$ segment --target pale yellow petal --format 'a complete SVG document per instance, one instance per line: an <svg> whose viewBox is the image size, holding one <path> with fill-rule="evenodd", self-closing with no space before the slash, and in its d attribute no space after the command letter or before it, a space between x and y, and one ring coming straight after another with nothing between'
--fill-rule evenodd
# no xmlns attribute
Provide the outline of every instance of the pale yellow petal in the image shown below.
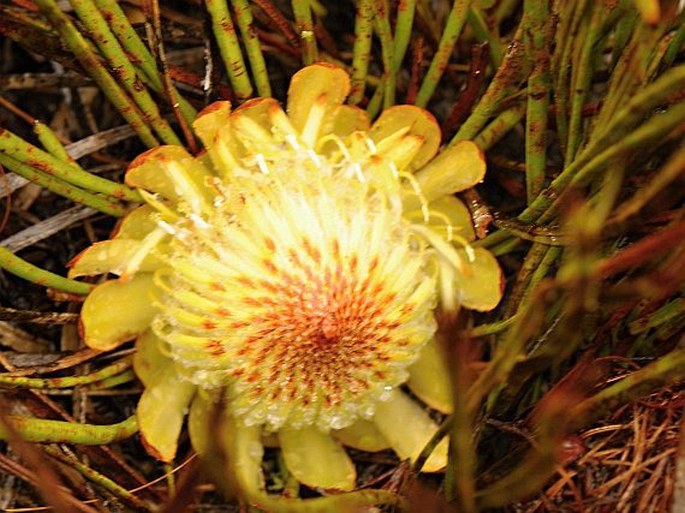
<svg viewBox="0 0 685 513"><path fill-rule="evenodd" d="M68 273L69 278L98 275L110 272L119 275L123 273L127 265L141 247L141 242L137 240L117 238L105 241L97 242L87 248L68 263L70 269ZM152 272L163 264L162 260L153 253L147 253L143 258L137 269L140 272Z"/></svg>
<svg viewBox="0 0 685 513"><path fill-rule="evenodd" d="M437 341L433 339L422 348L418 360L408 368L410 375L407 384L413 393L429 406L444 413L451 413L453 408L450 377L444 354Z"/></svg>
<svg viewBox="0 0 685 513"><path fill-rule="evenodd" d="M350 87L350 80L346 71L336 66L324 63L319 63L306 67L297 72L292 78L288 92L287 111L293 125L305 142L312 147L322 134L322 128L332 122L339 108L349 93Z"/></svg>
<svg viewBox="0 0 685 513"><path fill-rule="evenodd" d="M431 215L429 224L432 229L442 234L447 239L450 233L458 237L467 241L471 241L475 240L475 232L472 219L471 214L465 204L454 196L450 195L438 199L428 204L428 208Z"/></svg>
<svg viewBox="0 0 685 513"><path fill-rule="evenodd" d="M157 219L156 210L147 204L139 207L131 211L123 218L115 229L112 238L130 239L141 240L157 227Z"/></svg>
<svg viewBox="0 0 685 513"><path fill-rule="evenodd" d="M341 138L344 139L354 132L358 131L367 132L370 128L370 120L366 111L356 106L348 105L342 105L337 111L332 121L332 133Z"/></svg>
<svg viewBox="0 0 685 513"><path fill-rule="evenodd" d="M194 450L201 456L205 455L212 445L210 427L213 420L214 410L217 406L210 395L201 389L198 389L192 400L188 417L188 431L191 441Z"/></svg>
<svg viewBox="0 0 685 513"><path fill-rule="evenodd" d="M224 447L232 458L228 471L232 474L230 478L238 482L240 493L248 498L263 495L264 489L264 480L261 466L264 450L261 440L262 429L260 425L250 426L239 425L233 418L225 418L220 430Z"/></svg>
<svg viewBox="0 0 685 513"><path fill-rule="evenodd" d="M299 429L282 428L278 433L280 444L287 467L297 480L309 487L349 491L355 488L356 472L354 465L340 444L333 439L329 434L324 433L314 426L310 426Z"/></svg>
<svg viewBox="0 0 685 513"><path fill-rule="evenodd" d="M387 401L378 402L373 421L401 459L408 459L414 462L431 439L438 429L438 425L432 420L424 409L402 392L398 390L394 390ZM444 469L447 462L448 442L445 438L437 446L424 465L423 472L435 472Z"/></svg>
<svg viewBox="0 0 685 513"><path fill-rule="evenodd" d="M81 312L80 323L81 334L85 342L89 347L105 351L110 350L127 341L136 337L148 328L157 310L153 305L152 293L154 286L151 273L140 273L126 283L116 280L111 280L97 286L88 296L85 301Z"/></svg>
<svg viewBox="0 0 685 513"><path fill-rule="evenodd" d="M482 180L485 174L486 166L484 154L476 144L470 141L462 141L452 146L448 147L422 169L416 173L416 179L426 200L430 202L443 196L450 195L472 187Z"/></svg>
<svg viewBox="0 0 685 513"><path fill-rule="evenodd" d="M351 425L342 429L332 431L333 436L345 445L360 450L371 452L375 452L388 449L390 446L373 422L363 419L359 419Z"/></svg>
<svg viewBox="0 0 685 513"><path fill-rule="evenodd" d="M211 207L212 190L206 183L206 177L211 174L199 161L195 159L182 147L166 145L151 149L134 159L127 171L125 181L127 185L156 193L176 204L182 201L186 204L196 213L207 212Z"/></svg>
<svg viewBox="0 0 685 513"><path fill-rule="evenodd" d="M195 385L182 380L176 373L173 366L169 366L160 371L153 386L146 386L137 406L137 416L141 438L148 452L157 459L168 462L173 460L176 453L178 440L187 408L195 391Z"/></svg>
<svg viewBox="0 0 685 513"><path fill-rule="evenodd" d="M219 101L211 104L201 111L193 123L193 127L203 143L218 175L223 176L230 175L232 171L238 167L242 152L240 145L231 130L231 104L227 101Z"/></svg>
<svg viewBox="0 0 685 513"><path fill-rule="evenodd" d="M437 153L441 139L441 132L436 120L430 113L418 107L410 105L398 105L386 109L372 127L369 135L377 147L381 156L389 155L401 171L405 167L412 171L418 169L430 160Z"/></svg>
<svg viewBox="0 0 685 513"><path fill-rule="evenodd" d="M242 106L235 110L231 117L231 123L236 133L249 154L258 153L273 153L281 150L282 141L288 136L297 138L297 132L278 102L272 98L256 98L246 102Z"/></svg>
<svg viewBox="0 0 685 513"><path fill-rule="evenodd" d="M498 305L502 297L504 288L504 276L496 259L487 249L476 247L474 251L474 261L469 260L467 252L463 249L457 250L462 263L461 272L456 272L456 286L459 302L466 308L479 311L490 311Z"/></svg>
<svg viewBox="0 0 685 513"><path fill-rule="evenodd" d="M169 352L168 344L154 334L152 330L147 330L136 339L136 351L133 357L133 365L137 378L147 387L152 386L158 383L168 368L173 368L175 364L172 359Z"/></svg>
<svg viewBox="0 0 685 513"><path fill-rule="evenodd" d="M462 243L466 241L470 242L476 239L471 214L465 204L455 196L450 195L442 197L428 203L419 190L407 185L402 189L402 199L404 214L406 218L416 223L425 224L444 239Z"/></svg>

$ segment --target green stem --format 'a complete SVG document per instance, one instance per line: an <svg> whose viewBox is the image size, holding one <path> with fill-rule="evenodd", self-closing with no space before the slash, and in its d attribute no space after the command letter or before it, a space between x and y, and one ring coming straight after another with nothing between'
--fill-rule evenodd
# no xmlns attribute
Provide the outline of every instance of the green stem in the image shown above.
<svg viewBox="0 0 685 513"><path fill-rule="evenodd" d="M677 24L678 28L674 34L665 52L662 60L664 66L670 66L674 61L676 57L683 47L685 40L685 9L682 9Z"/></svg>
<svg viewBox="0 0 685 513"><path fill-rule="evenodd" d="M130 359L124 359L100 370L87 375L52 378L33 378L29 377L0 374L0 384L16 387L22 387L38 389L53 389L68 388L97 382L110 377L121 373L132 366Z"/></svg>
<svg viewBox="0 0 685 513"><path fill-rule="evenodd" d="M469 335L470 338L478 338L499 333L507 329L517 321L518 316L512 316L512 317L491 323L483 324L476 326L470 330Z"/></svg>
<svg viewBox="0 0 685 513"><path fill-rule="evenodd" d="M455 0L449 15L447 19L445 27L441 37L438 49L432 60L426 75L417 96L415 104L421 107L425 107L432 96L448 64L453 52L456 42L460 35L466 21L470 5L472 0Z"/></svg>
<svg viewBox="0 0 685 513"><path fill-rule="evenodd" d="M393 49L394 47L389 19L389 6L387 0L379 0L375 2L376 10L375 27L379 37L381 45L381 54L383 65L383 75L382 79L383 89L383 107L386 109L395 104L395 94L396 82L393 59Z"/></svg>
<svg viewBox="0 0 685 513"><path fill-rule="evenodd" d="M150 510L144 503L133 494L106 476L96 471L76 458L69 456L58 448L53 446L46 446L42 448L47 454L75 470L91 482L99 486L121 500L126 502L137 511L141 512Z"/></svg>
<svg viewBox="0 0 685 513"><path fill-rule="evenodd" d="M33 128L34 133L45 150L50 154L61 161L68 162L74 165L78 166L72 158L68 154L64 146L50 127L36 119Z"/></svg>
<svg viewBox="0 0 685 513"><path fill-rule="evenodd" d="M602 15L604 8L603 3L596 3L593 8L589 28L585 34L579 56L574 65L574 82L571 92L571 115L569 125L568 140L566 146L565 166L567 166L574 160L582 139L582 109L588 93L594 69L593 65L595 52L600 51L596 47L598 37L602 23Z"/></svg>
<svg viewBox="0 0 685 513"><path fill-rule="evenodd" d="M518 88L519 81L525 78L529 73L530 63L524 58L523 46L521 42L521 27L519 27L512 43L502 62L486 91L468 118L461 126L456 134L448 144L452 145L463 140L472 140L482 129L493 115L497 113L503 99Z"/></svg>
<svg viewBox="0 0 685 513"><path fill-rule="evenodd" d="M680 148L668 161L650 180L648 183L638 188L632 197L616 208L615 212L610 222L614 224L623 222L643 209L647 204L651 200L672 183L682 176L685 165L685 148Z"/></svg>
<svg viewBox="0 0 685 513"><path fill-rule="evenodd" d="M588 161L583 157L590 151L585 151L550 184L547 193L541 195L527 208L519 215L518 219L524 222L532 222L552 205L556 197L570 184L580 187L586 185L613 159L619 156L660 141L667 134L680 125L685 117L685 102L673 106L665 112L655 115L632 132ZM546 218L552 217L549 213Z"/></svg>
<svg viewBox="0 0 685 513"><path fill-rule="evenodd" d="M122 217L127 213L127 209L115 199L110 197L92 193L74 186L62 180L42 171L36 169L0 152L0 164L26 179L41 186L59 195L67 198L75 202L95 209L103 213L116 217Z"/></svg>
<svg viewBox="0 0 685 513"><path fill-rule="evenodd" d="M257 36L254 26L252 12L246 0L231 0L232 4L242 36L242 41L246 49L247 55L252 73L259 96L264 97L271 97L272 95L268 72L262 51L260 42Z"/></svg>
<svg viewBox="0 0 685 513"><path fill-rule="evenodd" d="M498 35L492 32L489 28L481 9L476 6L471 6L468 13L467 22L473 31L476 38L479 42L486 42L489 48L490 60L494 69L498 69L501 63L504 53L504 49Z"/></svg>
<svg viewBox="0 0 685 513"><path fill-rule="evenodd" d="M524 0L524 18L528 20L525 40L529 57L535 64L528 80L528 100L527 104L525 148L526 156L526 188L528 204L541 192L545 182L547 135L549 96L550 85L549 68L550 58L547 39L548 5L547 0Z"/></svg>
<svg viewBox="0 0 685 513"><path fill-rule="evenodd" d="M87 295L94 287L94 285L68 279L45 270L33 265L18 257L4 247L0 246L0 267L17 276L38 285L47 287L73 294L82 295Z"/></svg>
<svg viewBox="0 0 685 513"><path fill-rule="evenodd" d="M136 373L130 369L121 373L101 380L94 384L88 388L89 391L100 390L104 390L118 386L125 383L129 383L136 380Z"/></svg>
<svg viewBox="0 0 685 513"><path fill-rule="evenodd" d="M679 297L667 303L657 310L644 317L642 317L630 322L629 327L631 335L635 335L641 333L646 332L665 323L683 316L685 312L685 298Z"/></svg>
<svg viewBox="0 0 685 513"><path fill-rule="evenodd" d="M292 7L297 31L300 36L303 46L303 64L309 65L315 62L318 58L318 52L310 3L310 0L292 0Z"/></svg>
<svg viewBox="0 0 685 513"><path fill-rule="evenodd" d="M366 111L370 118L373 119L377 116L381 108L381 104L383 96L384 90L384 80L381 80L378 84L367 106Z"/></svg>
<svg viewBox="0 0 685 513"><path fill-rule="evenodd" d="M152 127L164 143L180 145L180 141L167 122L161 115L157 103L153 100L148 91L137 76L134 66L125 54L117 39L110 28L109 24L98 10L93 0L69 0L76 13L83 23L110 67L118 78L126 91L140 109L148 125Z"/></svg>
<svg viewBox="0 0 685 513"><path fill-rule="evenodd" d="M410 41L416 8L416 0L400 0L397 9L397 16L394 34L394 43L393 56L394 64L393 69L395 73L400 71Z"/></svg>
<svg viewBox="0 0 685 513"><path fill-rule="evenodd" d="M572 69L572 55L575 41L577 41L582 19L588 0L582 0L578 2L555 2L555 14L559 20L555 33L556 49L552 56L551 68L552 74L556 79L554 86L554 99L557 130L557 137L561 146L562 153L566 154L566 146L568 139L568 118L569 84L573 83L569 75Z"/></svg>
<svg viewBox="0 0 685 513"><path fill-rule="evenodd" d="M136 132L145 145L151 148L159 144L145 120L144 116L131 99L108 72L98 57L91 49L86 40L75 27L66 14L62 11L54 0L36 0L35 2L43 13L58 32L63 40L84 68L119 112Z"/></svg>
<svg viewBox="0 0 685 513"><path fill-rule="evenodd" d="M88 445L104 445L128 438L138 431L137 419L134 415L119 423L107 425L79 424L81 423L12 416L5 416L0 425L0 439L6 440L8 436L5 424L9 424L20 436L24 440L28 442L49 443L70 443Z"/></svg>
<svg viewBox="0 0 685 513"><path fill-rule="evenodd" d="M113 31L127 53L127 58L135 65L139 67L150 88L159 94L163 94L165 89L153 56L138 35L118 3L114 0L95 0L95 3L111 25ZM187 123L192 123L197 114L196 109L173 88L173 101L178 103L183 116Z"/></svg>
<svg viewBox="0 0 685 513"><path fill-rule="evenodd" d="M229 80L237 98L243 100L252 96L253 91L245 64L242 52L230 14L227 7L226 0L206 0L205 4L211 19L213 33L219 48Z"/></svg>
<svg viewBox="0 0 685 513"><path fill-rule="evenodd" d="M583 150L572 166L584 165L600 151L620 140L635 126L643 120L645 116L664 103L669 96L677 93L685 82L685 65L679 65L668 70L655 81L637 92L625 102L624 106L616 112L609 123L602 125L597 125L591 141Z"/></svg>
<svg viewBox="0 0 685 513"><path fill-rule="evenodd" d="M484 151L489 149L500 140L522 120L526 109L526 103L519 103L501 113L472 140Z"/></svg>
<svg viewBox="0 0 685 513"><path fill-rule="evenodd" d="M353 48L353 53L351 77L351 90L348 101L351 104L356 105L362 100L364 95L369 63L373 34L372 23L375 10L374 5L374 0L359 0L356 5L355 26L355 36Z"/></svg>
<svg viewBox="0 0 685 513"><path fill-rule="evenodd" d="M138 192L126 186L86 172L76 165L63 161L36 147L7 130L0 128L0 153L62 180L92 192L98 192L123 201L141 202L142 200Z"/></svg>

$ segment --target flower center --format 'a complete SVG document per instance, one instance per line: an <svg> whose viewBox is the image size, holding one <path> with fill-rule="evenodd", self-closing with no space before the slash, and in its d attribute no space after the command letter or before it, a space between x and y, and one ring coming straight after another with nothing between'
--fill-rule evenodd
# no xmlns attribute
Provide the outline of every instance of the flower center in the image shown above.
<svg viewBox="0 0 685 513"><path fill-rule="evenodd" d="M359 418L372 416L377 402L408 378L405 370L434 332L434 279L427 274L424 244L412 236L409 223L402 218L401 207L351 173L351 165L328 162L325 158L286 151L276 160L260 164L261 173L217 184L216 208L203 220L192 214L176 222L168 266L156 274L162 290L161 312L152 324L157 334L169 343L174 357L186 378L203 388L226 387L233 412L247 424L264 424L269 429L317 424L323 430L342 428Z"/></svg>

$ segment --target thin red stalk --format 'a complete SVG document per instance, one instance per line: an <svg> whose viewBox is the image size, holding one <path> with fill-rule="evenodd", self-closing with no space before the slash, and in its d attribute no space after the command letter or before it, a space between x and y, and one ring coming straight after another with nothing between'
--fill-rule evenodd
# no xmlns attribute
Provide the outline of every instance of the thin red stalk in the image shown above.
<svg viewBox="0 0 685 513"><path fill-rule="evenodd" d="M464 121L467 117L476 101L485 80L486 73L485 73L488 63L488 43L484 43L472 46L472 55L469 72L466 85L460 94L451 111L443 123L441 128L443 136L443 140L447 140L451 138L454 132L455 127Z"/></svg>
<svg viewBox="0 0 685 513"><path fill-rule="evenodd" d="M406 104L414 104L418 93L420 77L424 53L424 47L425 41L424 36L420 35L416 37L412 47L411 72L409 84L405 100Z"/></svg>

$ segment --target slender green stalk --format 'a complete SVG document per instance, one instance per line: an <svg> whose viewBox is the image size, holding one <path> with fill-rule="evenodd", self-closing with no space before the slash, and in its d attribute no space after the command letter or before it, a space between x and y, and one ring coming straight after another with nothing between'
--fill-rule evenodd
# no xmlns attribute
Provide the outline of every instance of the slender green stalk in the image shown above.
<svg viewBox="0 0 685 513"><path fill-rule="evenodd" d="M119 423L108 425L83 424L72 422L13 416L5 416L0 425L0 439L7 440L8 434L4 424L9 424L25 441L43 443L72 443L86 445L104 445L130 437L138 431L137 417L132 416Z"/></svg>
<svg viewBox="0 0 685 513"><path fill-rule="evenodd" d="M520 360L526 345L530 339L538 333L544 321L548 304L555 296L554 285L549 286L539 285L536 290L533 299L525 304L518 312L517 320L505 334L498 344L489 364L479 374L474 383L470 386L466 396L468 400L468 409L474 411L478 408L484 398L493 391L499 391L499 387L506 381L512 370ZM498 394L492 394L490 403L494 403L494 397Z"/></svg>
<svg viewBox="0 0 685 513"><path fill-rule="evenodd" d="M623 155L662 141L664 137L679 126L683 129L682 122L685 117L685 102L671 108L664 113L655 115L624 138L598 155L572 175L567 175L565 171L553 181L550 188L560 193L569 183L577 187L583 187L587 185L604 169L608 166L611 161ZM553 203L549 195L540 195L533 203L530 208L525 210L519 217L530 217L547 209ZM546 222L555 214L548 212L538 220L539 224Z"/></svg>
<svg viewBox="0 0 685 513"><path fill-rule="evenodd" d="M649 114L655 109L665 102L668 97L678 92L685 81L685 65L680 65L670 69L650 84L638 91L617 111L608 124L596 125L592 139L573 164L575 167L581 162L585 163L599 152L620 140Z"/></svg>
<svg viewBox="0 0 685 513"><path fill-rule="evenodd" d="M470 5L472 0L455 0L449 15L447 19L445 27L441 37L438 49L432 60L426 75L418 93L415 104L418 106L425 107L432 96L448 64L453 52L456 42L460 35L466 21Z"/></svg>
<svg viewBox="0 0 685 513"><path fill-rule="evenodd" d="M561 1L555 2L555 14L559 21L555 32L556 44L556 50L553 54L551 64L552 76L556 77L554 88L554 98L557 135L563 153L566 154L566 146L568 139L568 119L569 85L572 81L569 75L572 69L572 57L575 40L577 41L583 14L586 8L588 0L581 0L577 2L567 2Z"/></svg>
<svg viewBox="0 0 685 513"><path fill-rule="evenodd" d="M375 10L374 5L374 0L359 0L356 5L355 26L355 36L353 49L353 53L351 77L351 91L348 100L349 103L354 105L359 103L363 99L368 71L369 61L373 35L372 23Z"/></svg>
<svg viewBox="0 0 685 513"><path fill-rule="evenodd" d="M383 65L383 75L382 79L383 89L383 107L386 109L395 104L395 97L396 81L394 69L393 52L394 47L389 18L389 6L387 0L375 1L376 11L376 15L374 19L375 27L379 37L381 45L381 54Z"/></svg>
<svg viewBox="0 0 685 513"><path fill-rule="evenodd" d="M572 164L563 171L550 185L546 194L542 194L518 216L519 221L532 222L551 206L555 198L571 183L580 187L588 184L596 174L606 166L610 160L622 154L633 151L659 141L672 130L682 124L682 120L685 116L685 102L673 106L665 112L654 116L617 142L613 144L592 158L589 156L599 149L595 143L587 147ZM604 140L613 140L608 137Z"/></svg>
<svg viewBox="0 0 685 513"><path fill-rule="evenodd" d="M618 207L616 209L611 221L613 223L621 223L636 214L646 206L648 202L672 183L682 176L685 165L685 148L680 148L669 160L655 176L651 178L649 182L636 190L635 194Z"/></svg>
<svg viewBox="0 0 685 513"><path fill-rule="evenodd" d="M141 500L111 479L78 460L77 458L66 454L57 447L47 445L43 448L44 452L75 470L91 482L112 494L114 496L126 502L140 512L149 510Z"/></svg>
<svg viewBox="0 0 685 513"><path fill-rule="evenodd" d="M612 122L613 118L622 108L626 100L638 92L641 85L644 86L647 82L647 69L650 58L660 38L660 31L646 27L639 23L632 33L632 38L624 50L614 70L608 83L608 88L600 111L594 121L594 130L598 130Z"/></svg>
<svg viewBox="0 0 685 513"><path fill-rule="evenodd" d="M448 144L452 145L463 140L470 140L476 137L491 117L497 113L504 98L517 90L519 81L527 77L530 71L530 63L524 59L523 45L521 43L521 27L519 27L506 55L486 91L468 118L461 126L456 134Z"/></svg>
<svg viewBox="0 0 685 513"><path fill-rule="evenodd" d="M653 328L658 327L675 319L681 318L685 312L685 298L678 297L662 306L662 307L645 317L637 319L629 324L630 333L633 335L647 332Z"/></svg>
<svg viewBox="0 0 685 513"><path fill-rule="evenodd" d="M549 71L550 57L548 47L548 0L524 0L524 18L527 23L527 28L524 38L529 58L534 64L532 72L528 79L528 100L527 105L525 146L526 158L526 188L528 204L542 191L545 181L548 113L550 82Z"/></svg>
<svg viewBox="0 0 685 513"><path fill-rule="evenodd" d="M0 374L0 385L31 388L38 389L59 389L94 383L121 373L131 367L131 363L130 359L124 359L95 372L86 375L61 377L55 378L33 378L29 377Z"/></svg>
<svg viewBox="0 0 685 513"><path fill-rule="evenodd" d="M87 295L94 287L94 285L65 278L35 266L18 257L4 247L0 246L0 267L13 274L37 285L51 288L68 293L80 295Z"/></svg>
<svg viewBox="0 0 685 513"><path fill-rule="evenodd" d="M522 306L522 299L527 290L533 274L547 254L550 248L544 244L534 243L528 251L517 274L515 282L511 292L506 299L506 306L504 314L505 317L512 317Z"/></svg>
<svg viewBox="0 0 685 513"><path fill-rule="evenodd" d="M375 118L380 111L385 88L384 79L382 79L378 84L367 106L366 111L370 118Z"/></svg>
<svg viewBox="0 0 685 513"><path fill-rule="evenodd" d="M138 35L116 0L94 0L97 6L108 21L114 33L126 52L128 58L133 64L138 66L142 73L141 78L143 78L152 90L159 94L163 94L165 89L153 56ZM172 88L173 101L178 103L183 116L187 123L192 123L197 114L196 109L174 88Z"/></svg>
<svg viewBox="0 0 685 513"><path fill-rule="evenodd" d="M79 165L70 157L65 148L56 135L49 126L42 122L35 120L33 128L34 133L37 137L44 149L50 154L60 160L72 163L72 165Z"/></svg>
<svg viewBox="0 0 685 513"><path fill-rule="evenodd" d="M221 54L229 80L237 98L243 100L252 96L253 91L245 64L242 52L230 14L225 0L206 0L205 4L211 19L213 32Z"/></svg>
<svg viewBox="0 0 685 513"><path fill-rule="evenodd" d="M0 128L0 153L5 155L69 183L93 192L98 192L123 201L142 202L139 193L126 186L89 173L81 169L76 165L61 160L34 146L7 130Z"/></svg>
<svg viewBox="0 0 685 513"><path fill-rule="evenodd" d="M526 103L520 103L501 113L484 129L472 140L483 150L487 150L493 146L522 120L526 107Z"/></svg>
<svg viewBox="0 0 685 513"><path fill-rule="evenodd" d="M413 24L416 8L416 0L400 0L397 9L397 16L394 34L394 43L393 56L394 64L393 68L396 73L400 71L411 37Z"/></svg>
<svg viewBox="0 0 685 513"><path fill-rule="evenodd" d="M310 2L310 0L292 0L292 8L295 20L296 28L300 36L303 46L303 64L308 65L314 63L318 58L318 52L316 39L314 31L314 26Z"/></svg>
<svg viewBox="0 0 685 513"><path fill-rule="evenodd" d="M613 47L611 57L611 62L613 70L619 62L622 54L630 40L632 35L636 28L637 24L640 21L637 13L632 6L632 0L627 0L622 3L627 5L623 16L617 22L613 36Z"/></svg>
<svg viewBox="0 0 685 513"><path fill-rule="evenodd" d="M478 338L499 333L507 329L516 322L517 322L518 316L513 316L506 319L476 326L470 330L469 335L472 338Z"/></svg>
<svg viewBox="0 0 685 513"><path fill-rule="evenodd" d="M104 379L95 383L87 389L91 391L96 390L104 390L118 386L125 383L129 383L136 380L136 373L130 369L121 373Z"/></svg>
<svg viewBox="0 0 685 513"><path fill-rule="evenodd" d="M156 103L138 77L134 67L124 52L108 23L97 8L93 0L69 0L72 6L86 28L102 54L130 97L140 109L147 123L157 134L163 143L181 145L180 141L167 122L162 116Z"/></svg>
<svg viewBox="0 0 685 513"><path fill-rule="evenodd" d="M508 254L520 247L521 243L521 239L514 237L510 239L511 235L516 235L505 230L501 230L492 235L499 234L506 234L507 236L504 241L497 244L498 245L491 246L490 252L495 256L498 257ZM487 245L482 247L488 247Z"/></svg>
<svg viewBox="0 0 685 513"><path fill-rule="evenodd" d="M114 198L93 193L89 191L78 188L65 181L38 170L0 152L0 164L26 179L39 185L44 188L69 199L75 202L95 209L103 213L117 217L122 217L127 213L127 209Z"/></svg>
<svg viewBox="0 0 685 513"><path fill-rule="evenodd" d="M677 25L677 29L674 34L663 57L662 61L665 66L670 66L673 62L685 43L685 9L683 9L680 14Z"/></svg>
<svg viewBox="0 0 685 513"><path fill-rule="evenodd" d="M500 66L504 53L504 49L498 35L492 32L489 28L482 10L473 4L468 13L467 22L473 31L476 38L479 42L487 42L489 50L490 60L494 70Z"/></svg>
<svg viewBox="0 0 685 513"><path fill-rule="evenodd" d="M231 0L232 5L235 13L242 37L242 41L246 49L247 55L252 73L259 96L264 97L271 97L272 95L270 83L265 61L261 48L261 45L254 28L252 12L246 0Z"/></svg>
<svg viewBox="0 0 685 513"><path fill-rule="evenodd" d="M568 140L566 146L565 165L568 166L574 159L582 141L582 109L588 94L593 72L594 55L597 50L596 46L601 25L604 8L603 3L596 3L593 7L590 23L582 43L580 54L574 65L574 82L571 92L571 113L569 125Z"/></svg>
<svg viewBox="0 0 685 513"><path fill-rule="evenodd" d="M103 64L65 13L60 9L55 0L35 0L36 4L58 32L64 41L84 68L119 112L135 131L146 146L154 147L159 144L146 122L145 118L136 105L105 68Z"/></svg>

